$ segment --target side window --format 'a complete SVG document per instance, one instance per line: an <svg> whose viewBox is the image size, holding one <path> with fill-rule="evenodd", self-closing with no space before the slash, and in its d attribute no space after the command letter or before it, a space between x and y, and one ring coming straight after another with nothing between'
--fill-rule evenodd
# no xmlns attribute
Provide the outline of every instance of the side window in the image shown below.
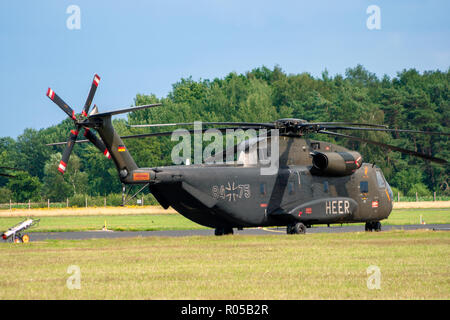
<svg viewBox="0 0 450 320"><path fill-rule="evenodd" d="M329 189L329 186L328 181L325 181L324 184L324 192L327 193L328 193Z"/></svg>
<svg viewBox="0 0 450 320"><path fill-rule="evenodd" d="M271 155L270 152L270 147L265 146L263 147L259 146L257 150L258 150L258 159L263 163L265 163L270 160Z"/></svg>
<svg viewBox="0 0 450 320"><path fill-rule="evenodd" d="M266 183L261 183L260 186L260 193L262 196L266 195Z"/></svg>
<svg viewBox="0 0 450 320"><path fill-rule="evenodd" d="M361 181L360 184L360 192L363 193L368 193L369 191L368 181Z"/></svg>
<svg viewBox="0 0 450 320"><path fill-rule="evenodd" d="M293 195L295 193L295 189L294 182L290 181L288 183L288 193L289 195Z"/></svg>

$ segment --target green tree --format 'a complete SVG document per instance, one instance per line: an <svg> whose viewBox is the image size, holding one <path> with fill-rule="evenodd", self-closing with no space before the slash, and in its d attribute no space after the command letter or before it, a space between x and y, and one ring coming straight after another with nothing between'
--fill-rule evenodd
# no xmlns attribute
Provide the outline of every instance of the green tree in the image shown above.
<svg viewBox="0 0 450 320"><path fill-rule="evenodd" d="M12 192L13 200L17 202L25 202L29 200L34 201L39 201L40 197L41 189L42 185L38 177L31 176L27 173L23 172L16 173L16 178L10 179L8 185L8 189Z"/></svg>
<svg viewBox="0 0 450 320"><path fill-rule="evenodd" d="M51 155L49 160L45 163L44 167L43 190L43 195L52 201L63 201L67 198L73 195L74 192L71 185L65 180L63 175L58 171L58 167L61 159L61 153L57 153Z"/></svg>

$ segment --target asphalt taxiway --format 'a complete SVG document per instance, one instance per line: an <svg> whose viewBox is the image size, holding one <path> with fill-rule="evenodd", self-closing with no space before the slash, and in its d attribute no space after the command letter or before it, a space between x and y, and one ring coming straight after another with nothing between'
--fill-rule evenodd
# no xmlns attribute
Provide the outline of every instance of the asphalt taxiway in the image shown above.
<svg viewBox="0 0 450 320"><path fill-rule="evenodd" d="M74 240L104 238L118 238L149 237L155 236L164 237L175 237L198 236L214 236L214 229L197 229L195 230L175 230L153 231L95 231L73 232L35 232L29 233L31 241L56 240ZM364 225L349 225L344 226L318 226L307 229L307 233L332 233L355 232L364 232ZM397 230L411 230L424 229L450 231L450 224L438 224L422 225L388 225L382 226L382 231ZM234 229L234 235L258 235L281 234L286 234L286 227L280 227L278 228L251 228L240 230Z"/></svg>

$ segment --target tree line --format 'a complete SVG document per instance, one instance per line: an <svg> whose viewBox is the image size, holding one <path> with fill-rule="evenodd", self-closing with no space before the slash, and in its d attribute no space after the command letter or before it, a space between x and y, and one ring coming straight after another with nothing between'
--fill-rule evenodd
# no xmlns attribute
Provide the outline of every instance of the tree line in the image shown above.
<svg viewBox="0 0 450 320"><path fill-rule="evenodd" d="M319 78L306 73L288 74L277 65L272 69L263 66L242 74L232 72L223 78L196 81L191 78L184 78L173 85L170 93L165 97L158 98L152 93L138 93L133 101L135 105L161 102L164 106L137 111L127 115L127 119L113 119L114 126L120 135L127 135L157 131L149 128L129 128L127 124L162 123L204 121L227 121L268 122L283 118L298 118L310 121L346 121L385 124L392 128L447 132L450 119L450 71L428 71L421 73L414 69L404 70L391 78L386 75L380 78L360 65L346 70L345 74L331 75L325 70ZM76 144L64 176L57 169L64 146L50 147L45 145L53 142L66 141L73 126L72 119L66 119L57 125L39 130L29 128L16 138L0 137L0 166L19 168L24 171L11 172L17 178L11 179L0 176L0 202L48 199L52 201L63 201L67 198L78 195L104 196L121 192L121 185L112 161L108 160L90 143ZM374 163L382 168L389 183L404 195L431 195L433 191L449 195L449 167L440 165L357 141L351 141L320 136L315 138L336 143L360 152L366 162ZM449 137L381 132L352 132L351 134L417 151L445 159L450 159ZM171 151L176 142L172 142L168 136L125 140L125 142L139 167L150 167L171 164Z"/></svg>

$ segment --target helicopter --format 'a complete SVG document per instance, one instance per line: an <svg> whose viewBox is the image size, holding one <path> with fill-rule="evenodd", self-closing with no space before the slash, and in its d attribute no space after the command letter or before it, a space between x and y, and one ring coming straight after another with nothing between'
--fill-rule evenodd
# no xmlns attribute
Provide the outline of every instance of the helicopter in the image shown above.
<svg viewBox="0 0 450 320"><path fill-rule="evenodd" d="M77 115L51 88L47 89L47 96L55 103L73 120L75 128L71 131L68 141L48 144L48 146L66 145L58 170L64 173L75 143L91 142L108 158L112 158L125 191L129 185L128 196L135 185L141 187L133 197L147 187L164 209L171 207L187 218L197 223L214 229L217 236L233 234L233 230L254 227L285 226L288 234L303 234L314 225L344 223L365 223L365 231L381 231L381 221L389 217L393 207L393 193L380 168L373 164L365 163L360 153L329 142L310 139L310 134L318 134L367 143L441 164L447 164L446 160L429 155L376 141L337 132L341 130L399 132L410 134L449 135L449 133L389 128L385 125L347 122L310 122L300 119L280 119L273 122L254 123L250 122L203 122L209 129L196 127L194 123L178 123L130 125L130 127L147 127L194 126L194 129L184 129L184 133L197 134L213 130L217 133L229 132L229 130L259 130L264 132L222 151L215 153L200 163L188 163L146 168L138 167L123 141L127 139L173 135L174 131L169 131L119 136L112 124L111 116L148 108L159 107L160 103L138 106L100 113L96 105L88 112L100 80L99 76L95 75L81 115ZM236 155L229 162L228 151L234 151ZM85 140L77 140L83 128ZM93 131L98 131L99 138Z"/></svg>

